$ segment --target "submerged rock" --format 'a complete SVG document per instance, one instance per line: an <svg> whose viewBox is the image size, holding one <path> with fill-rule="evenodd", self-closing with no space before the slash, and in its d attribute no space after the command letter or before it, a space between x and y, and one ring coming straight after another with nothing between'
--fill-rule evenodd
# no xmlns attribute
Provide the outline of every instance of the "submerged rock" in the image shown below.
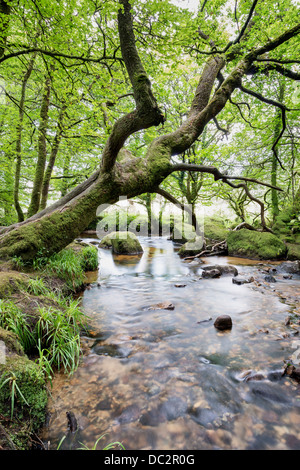
<svg viewBox="0 0 300 470"><path fill-rule="evenodd" d="M174 310L175 308L175 306L170 302L166 301L164 302L158 303L150 306L148 309L151 310L159 309Z"/></svg>
<svg viewBox="0 0 300 470"><path fill-rule="evenodd" d="M254 278L253 277L247 278L243 278L237 277L232 279L232 283L239 285L247 284L250 283L254 282Z"/></svg>
<svg viewBox="0 0 300 470"><path fill-rule="evenodd" d="M200 268L203 270L202 277L206 278L210 278L219 277L222 275L229 275L236 276L238 275L238 271L236 267L229 265L207 265L209 266L204 266Z"/></svg>
<svg viewBox="0 0 300 470"><path fill-rule="evenodd" d="M224 330L231 329L232 327L232 320L230 316L228 315L222 315L218 317L217 317L214 323L215 328L219 330Z"/></svg>
<svg viewBox="0 0 300 470"><path fill-rule="evenodd" d="M213 268L215 269L207 269L203 271L202 276L204 278L217 278L221 276L221 272L217 269Z"/></svg>
<svg viewBox="0 0 300 470"><path fill-rule="evenodd" d="M273 283L274 282L276 282L276 280L273 276L269 275L266 275L264 278L265 281Z"/></svg>

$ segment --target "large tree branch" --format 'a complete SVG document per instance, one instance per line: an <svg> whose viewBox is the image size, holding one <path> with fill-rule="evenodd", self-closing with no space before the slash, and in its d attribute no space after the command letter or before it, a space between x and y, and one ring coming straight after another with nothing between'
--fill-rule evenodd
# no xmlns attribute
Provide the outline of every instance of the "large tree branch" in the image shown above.
<svg viewBox="0 0 300 470"><path fill-rule="evenodd" d="M230 176L221 172L218 168L211 166L199 165L195 164L179 163L171 166L170 173L178 171L193 171L210 174L214 176L215 181L222 180L222 181L229 180L237 180L254 183L271 188L280 191L284 191L280 188L272 185L268 183L263 182L256 179L247 177L239 176Z"/></svg>
<svg viewBox="0 0 300 470"><path fill-rule="evenodd" d="M240 85L239 88L244 92L259 99L259 100L268 104L270 104L279 108L280 108L281 112L282 122L282 128L278 136L272 146L272 152L273 152L276 159L280 165L283 170L285 170L280 159L279 158L277 150L277 145L283 134L286 128L286 112L288 109L281 103L272 99L266 98L262 96L262 95L258 93L248 89Z"/></svg>
<svg viewBox="0 0 300 470"><path fill-rule="evenodd" d="M265 218L265 211L263 202L258 199L252 195L246 183L251 182L277 190L282 192L282 189L278 187L265 183L253 178L244 177L240 176L230 176L220 172L216 167L180 163L172 166L171 172L176 171L196 171L204 173L213 174L215 181L221 180L223 182L236 189L241 187L245 192L249 199L255 202L260 206L260 210L261 222L263 229L267 231L271 231L267 226ZM239 180L243 182L237 184L233 184L230 180Z"/></svg>
<svg viewBox="0 0 300 470"><path fill-rule="evenodd" d="M131 12L131 6L128 0L119 0L121 7L118 14L118 25L121 50L128 75L132 85L134 97L136 105L136 109L118 120L113 127L111 134L104 149L101 165L102 170L106 172L110 171L114 166L118 153L123 146L128 137L137 131L158 125L164 122L164 116L162 112L159 108L151 89L151 84L146 72L140 59L136 46L136 42L133 29L133 20Z"/></svg>

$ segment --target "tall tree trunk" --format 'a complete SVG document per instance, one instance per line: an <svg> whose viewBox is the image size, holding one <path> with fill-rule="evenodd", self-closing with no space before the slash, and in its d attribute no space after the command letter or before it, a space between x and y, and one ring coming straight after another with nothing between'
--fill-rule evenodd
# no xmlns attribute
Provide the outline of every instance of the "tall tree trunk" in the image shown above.
<svg viewBox="0 0 300 470"><path fill-rule="evenodd" d="M17 125L16 132L16 165L15 170L14 193L14 201L15 209L17 213L19 222L24 221L24 214L19 202L19 191L20 179L22 160L22 137L23 127L24 111L26 91L27 84L33 70L36 54L34 54L31 59L29 63L28 67L23 79L22 85L21 96L19 104L19 121Z"/></svg>
<svg viewBox="0 0 300 470"><path fill-rule="evenodd" d="M51 87L51 82L50 77L47 77L45 83L43 96L40 115L40 120L38 140L38 157L37 161L34 181L33 188L31 196L31 201L28 210L28 218L35 214L39 211L42 187L44 176L47 154L46 136L49 116L49 110Z"/></svg>
<svg viewBox="0 0 300 470"><path fill-rule="evenodd" d="M10 18L11 8L9 4L6 0L0 0L0 59L4 54L4 53L6 45L7 36Z"/></svg>
<svg viewBox="0 0 300 470"><path fill-rule="evenodd" d="M63 130L63 121L67 107L64 103L61 109L58 119L57 126L57 131L54 138L52 146L48 164L45 172L44 177L41 193L41 197L40 210L46 209L47 202L50 183L52 172L54 167L60 144L62 136Z"/></svg>
<svg viewBox="0 0 300 470"><path fill-rule="evenodd" d="M273 186L277 186L278 156L278 146L277 148L277 155L273 151L272 160L271 179L271 183ZM273 221L275 221L279 213L278 191L271 189L272 213ZM274 144L280 135L281 125L281 110L277 108L275 115L275 125L273 139ZM282 80L279 85L279 100L280 104L283 101L284 95L285 86Z"/></svg>
<svg viewBox="0 0 300 470"><path fill-rule="evenodd" d="M68 181L67 177L69 173L71 159L71 155L69 154L68 153L65 157L64 161L63 170L63 178L61 184L61 197L64 197L67 193L68 189L68 185L67 181Z"/></svg>

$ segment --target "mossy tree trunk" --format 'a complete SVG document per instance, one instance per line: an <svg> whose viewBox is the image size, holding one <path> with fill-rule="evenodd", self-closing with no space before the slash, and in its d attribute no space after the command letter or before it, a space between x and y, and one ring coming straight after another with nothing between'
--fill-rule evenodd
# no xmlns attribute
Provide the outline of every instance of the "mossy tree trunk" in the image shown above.
<svg viewBox="0 0 300 470"><path fill-rule="evenodd" d="M28 81L32 73L36 56L35 53L31 58L24 76L22 84L21 96L19 104L19 119L18 123L16 127L16 165L15 169L14 192L14 201L15 209L17 213L19 222L24 221L24 216L23 211L19 202L19 191L20 179L22 160L22 142L23 124L25 109L24 110L25 104L26 89Z"/></svg>
<svg viewBox="0 0 300 470"><path fill-rule="evenodd" d="M278 159L278 143L277 145L277 153L273 152L272 159L271 179L271 183L273 186L277 186ZM279 208L278 193L275 189L271 189L272 213L274 222L279 213ZM280 134L281 128L281 110L277 108L274 121L275 123L273 140L275 144ZM279 85L279 102L281 103L283 102L285 86L282 80Z"/></svg>
<svg viewBox="0 0 300 470"><path fill-rule="evenodd" d="M38 212L40 207L42 185L43 183L45 168L47 156L47 142L46 138L49 115L50 96L51 90L51 81L49 76L47 76L45 81L44 90L40 114L40 123L38 133L38 157L37 161L35 174L33 187L32 191L30 204L28 210L28 217L30 217Z"/></svg>
<svg viewBox="0 0 300 470"><path fill-rule="evenodd" d="M84 230L95 217L98 206L102 204L113 204L122 196L129 198L146 193L160 192L159 186L167 176L176 171L196 171L213 175L215 179L236 187L231 182L232 178L246 181L250 179L224 175L215 167L201 165L179 164L172 164L171 157L186 151L199 137L207 124L223 109L234 90L239 87L242 79L252 64L258 57L275 49L300 31L300 24L265 45L241 54L236 66L232 69L231 60L239 57L228 48L228 55L215 53L209 58L199 80L188 116L181 126L173 132L160 136L150 143L145 158L141 159L132 157L129 152L127 157L118 162L117 156L128 138L137 131L161 124L164 120L163 114L159 107L152 91L150 81L142 64L136 47L131 6L128 0L119 0L121 7L118 14L118 20L120 44L123 58L133 90L136 105L135 109L115 122L103 152L100 168L89 178L64 196L61 200L41 211L23 222L2 230L0 237L0 258L16 255L28 260L36 256L41 249L51 254L63 248ZM218 77L228 62L229 66L226 78L218 86ZM45 92L48 97L49 88ZM247 194L251 196L246 186Z"/></svg>
<svg viewBox="0 0 300 470"><path fill-rule="evenodd" d="M41 210L45 209L47 203L50 183L51 177L55 163L63 133L63 122L67 106L66 104L63 104L59 114L57 125L57 129L56 133L54 137L52 146L47 167L44 175L41 193L40 211Z"/></svg>

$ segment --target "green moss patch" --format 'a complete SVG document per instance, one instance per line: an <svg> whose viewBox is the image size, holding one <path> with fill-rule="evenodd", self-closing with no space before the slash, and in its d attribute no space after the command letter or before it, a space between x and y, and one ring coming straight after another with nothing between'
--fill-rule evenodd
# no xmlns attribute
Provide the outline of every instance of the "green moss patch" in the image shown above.
<svg viewBox="0 0 300 470"><path fill-rule="evenodd" d="M230 232L227 237L228 253L231 256L237 256L255 259L281 259L285 258L287 251L286 245L276 236L268 232L260 232L244 229Z"/></svg>
<svg viewBox="0 0 300 470"><path fill-rule="evenodd" d="M135 234L131 232L127 232L123 231L124 232L113 232L105 236L101 241L99 245L100 248L112 248L112 252L116 254L126 254L130 255L135 254L139 254L143 253L143 249L138 239Z"/></svg>
<svg viewBox="0 0 300 470"><path fill-rule="evenodd" d="M1 388L0 399L0 411L3 416L15 416L21 420L29 417L32 424L32 431L36 430L43 424L45 416L45 411L48 398L44 376L37 364L32 361L26 356L13 355L6 357L5 363L0 365L0 384Z"/></svg>
<svg viewBox="0 0 300 470"><path fill-rule="evenodd" d="M292 243L287 243L288 252L287 257L288 260L300 260L300 244Z"/></svg>
<svg viewBox="0 0 300 470"><path fill-rule="evenodd" d="M228 230L221 219L211 217L213 218L205 218L204 223L204 234L206 239L216 241L222 241L226 239L228 234Z"/></svg>
<svg viewBox="0 0 300 470"><path fill-rule="evenodd" d="M189 241L180 247L178 253L181 257L197 255L199 253L203 250L203 238L201 237L195 237L194 239Z"/></svg>
<svg viewBox="0 0 300 470"><path fill-rule="evenodd" d="M19 273L15 271L0 271L0 298L4 298L8 297L14 293L27 285L28 281L28 277L24 274Z"/></svg>

